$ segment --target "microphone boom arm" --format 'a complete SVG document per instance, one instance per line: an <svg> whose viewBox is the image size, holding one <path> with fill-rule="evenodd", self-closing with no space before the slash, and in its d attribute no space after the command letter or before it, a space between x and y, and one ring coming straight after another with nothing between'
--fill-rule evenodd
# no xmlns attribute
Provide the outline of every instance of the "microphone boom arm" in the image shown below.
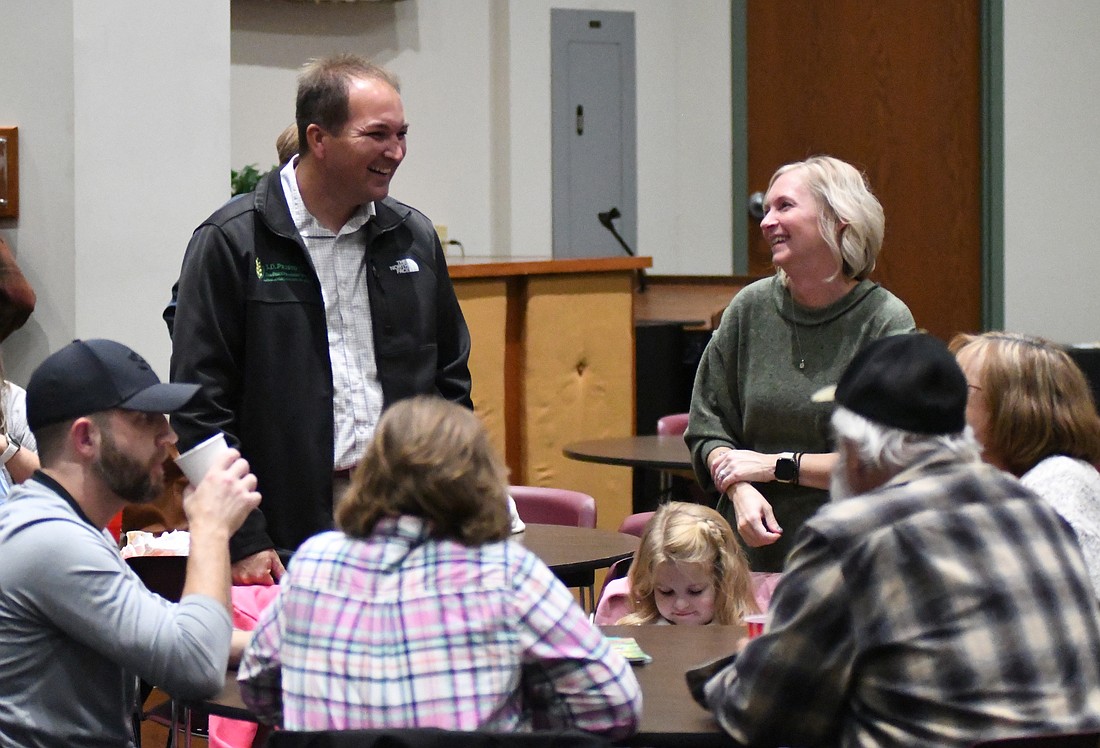
<svg viewBox="0 0 1100 748"><path fill-rule="evenodd" d="M613 223L614 219L621 217L621 213L617 207L612 207L609 211L597 213L597 217L600 223L612 234L628 255L632 257L636 256L634 251L625 241L616 229ZM638 270L639 283L638 288L639 292L644 292L646 287L644 268Z"/></svg>

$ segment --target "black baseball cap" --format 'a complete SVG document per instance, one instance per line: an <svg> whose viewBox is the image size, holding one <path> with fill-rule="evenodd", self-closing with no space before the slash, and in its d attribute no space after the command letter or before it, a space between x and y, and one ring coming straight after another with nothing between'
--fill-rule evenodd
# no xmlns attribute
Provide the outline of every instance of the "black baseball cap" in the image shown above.
<svg viewBox="0 0 1100 748"><path fill-rule="evenodd" d="M185 406L199 391L199 385L162 383L150 365L137 353L123 344L103 339L74 341L46 358L33 373L26 388L27 418L31 430L98 412L114 409L148 412L171 413Z"/></svg>
<svg viewBox="0 0 1100 748"><path fill-rule="evenodd" d="M968 392L966 379L955 358L941 341L927 334L915 333L890 336L872 341L857 353L831 393L825 390L815 394L814 400L834 400L844 407L878 424L922 434L935 435L960 433L966 427L965 414Z"/></svg>

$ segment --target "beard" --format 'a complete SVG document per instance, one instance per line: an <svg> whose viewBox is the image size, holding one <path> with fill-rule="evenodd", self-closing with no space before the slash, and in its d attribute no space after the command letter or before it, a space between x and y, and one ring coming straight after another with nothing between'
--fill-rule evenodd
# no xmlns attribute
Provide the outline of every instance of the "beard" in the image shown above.
<svg viewBox="0 0 1100 748"><path fill-rule="evenodd" d="M150 503L162 493L164 485L163 476L155 479L153 469L161 460L149 465L145 465L123 453L117 446L110 432L104 428L102 435L100 454L91 467L112 492L129 503L138 504Z"/></svg>

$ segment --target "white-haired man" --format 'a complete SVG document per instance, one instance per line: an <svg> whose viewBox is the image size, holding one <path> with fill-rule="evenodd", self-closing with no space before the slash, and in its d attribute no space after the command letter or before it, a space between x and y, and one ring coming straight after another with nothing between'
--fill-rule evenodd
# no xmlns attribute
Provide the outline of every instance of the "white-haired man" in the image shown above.
<svg viewBox="0 0 1100 748"><path fill-rule="evenodd" d="M1016 735L1100 730L1100 620L1085 565L1071 528L1050 508L1009 475L979 462L979 448L963 420L968 390L963 374L941 341L916 333L879 339L858 353L836 387L833 421L839 453L831 501L803 527L772 602L765 634L748 643L733 663L705 684L704 699L733 738L752 745L969 746L978 740Z"/></svg>

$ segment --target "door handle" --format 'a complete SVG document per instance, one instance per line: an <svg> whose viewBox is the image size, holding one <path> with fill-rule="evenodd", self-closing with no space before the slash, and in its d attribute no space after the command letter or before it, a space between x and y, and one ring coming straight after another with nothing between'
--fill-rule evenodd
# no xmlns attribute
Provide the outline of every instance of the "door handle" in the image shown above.
<svg viewBox="0 0 1100 748"><path fill-rule="evenodd" d="M584 127L584 110L583 105L577 105L576 110L576 132L578 136L583 135Z"/></svg>
<svg viewBox="0 0 1100 748"><path fill-rule="evenodd" d="M764 192L757 191L749 195L747 206L748 214L758 222L763 220L765 214L764 205Z"/></svg>

